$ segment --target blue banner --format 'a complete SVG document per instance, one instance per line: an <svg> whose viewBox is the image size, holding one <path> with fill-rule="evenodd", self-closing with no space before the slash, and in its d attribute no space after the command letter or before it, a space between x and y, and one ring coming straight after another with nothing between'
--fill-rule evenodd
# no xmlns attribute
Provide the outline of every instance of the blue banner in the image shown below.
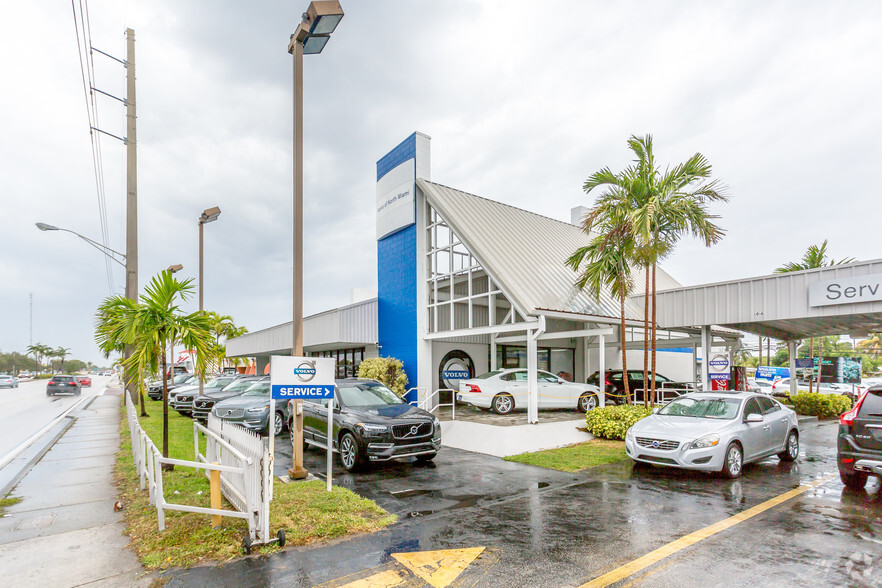
<svg viewBox="0 0 882 588"><path fill-rule="evenodd" d="M277 399L285 400L306 399L313 400L316 399L329 399L334 397L334 386L287 385L271 385L272 398Z"/></svg>
<svg viewBox="0 0 882 588"><path fill-rule="evenodd" d="M813 368L815 363L813 358L796 358L795 361L795 367L800 369L809 368Z"/></svg>
<svg viewBox="0 0 882 588"><path fill-rule="evenodd" d="M790 377L790 372L789 368L768 366L760 366L756 368L755 378L772 381L778 378L786 378Z"/></svg>

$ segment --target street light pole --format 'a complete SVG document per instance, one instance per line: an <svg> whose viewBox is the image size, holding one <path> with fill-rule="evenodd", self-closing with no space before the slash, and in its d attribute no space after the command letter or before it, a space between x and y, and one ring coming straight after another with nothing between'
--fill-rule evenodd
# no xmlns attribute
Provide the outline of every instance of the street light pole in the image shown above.
<svg viewBox="0 0 882 588"><path fill-rule="evenodd" d="M199 283L199 311L203 311L203 296L204 292L203 281L203 228L204 224L217 220L221 212L220 207L213 207L204 210L198 219L199 235L199 275L198 279ZM199 374L198 382L199 386L199 395L202 396L204 387L203 374Z"/></svg>
<svg viewBox="0 0 882 588"><path fill-rule="evenodd" d="M303 266L303 69L303 55L320 53L343 16L342 6L335 0L317 0L311 2L301 22L290 38L288 50L293 57L293 141L294 145L293 166L293 287L292 356L303 356L302 326L303 320L302 284ZM308 473L303 466L303 420L301 400L294 400L291 437L293 449L293 467L289 471L289 477L293 479L307 478ZM332 431L328 431L327 443L330 449L333 442Z"/></svg>

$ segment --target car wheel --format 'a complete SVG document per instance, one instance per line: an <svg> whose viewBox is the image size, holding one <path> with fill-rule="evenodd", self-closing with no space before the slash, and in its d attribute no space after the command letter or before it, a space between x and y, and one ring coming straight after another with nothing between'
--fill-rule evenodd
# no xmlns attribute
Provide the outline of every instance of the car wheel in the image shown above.
<svg viewBox="0 0 882 588"><path fill-rule="evenodd" d="M430 453L428 454L424 454L416 456L417 461L422 462L430 462L436 457L437 453Z"/></svg>
<svg viewBox="0 0 882 588"><path fill-rule="evenodd" d="M738 444L733 442L729 444L726 450L722 471L723 475L729 478L736 478L740 476L743 468L743 456L741 448Z"/></svg>
<svg viewBox="0 0 882 588"><path fill-rule="evenodd" d="M353 434L348 432L341 437L339 448L340 450L340 459L341 463L346 470L350 472L357 471L361 465L361 457L357 441Z"/></svg>
<svg viewBox="0 0 882 588"><path fill-rule="evenodd" d="M284 416L281 412L276 412L274 420L274 434L277 436L281 434L284 430L285 421Z"/></svg>
<svg viewBox="0 0 882 588"><path fill-rule="evenodd" d="M592 410L598 406L598 401L597 397L594 393L590 392L584 392L580 397L578 403L579 410L582 412L588 412Z"/></svg>
<svg viewBox="0 0 882 588"><path fill-rule="evenodd" d="M47 391L46 394L48 396L52 396L53 394L51 392Z"/></svg>
<svg viewBox="0 0 882 588"><path fill-rule="evenodd" d="M866 473L861 472L857 472L850 474L840 471L840 479L845 486L852 489L863 489L866 484L868 477Z"/></svg>
<svg viewBox="0 0 882 588"><path fill-rule="evenodd" d="M778 454L778 458L782 461L791 462L796 460L799 454L799 442L797 432L793 431L788 434L785 450Z"/></svg>
<svg viewBox="0 0 882 588"><path fill-rule="evenodd" d="M498 414L504 415L511 413L514 408L514 399L509 393L502 393L495 396L494 397L491 404L491 409Z"/></svg>

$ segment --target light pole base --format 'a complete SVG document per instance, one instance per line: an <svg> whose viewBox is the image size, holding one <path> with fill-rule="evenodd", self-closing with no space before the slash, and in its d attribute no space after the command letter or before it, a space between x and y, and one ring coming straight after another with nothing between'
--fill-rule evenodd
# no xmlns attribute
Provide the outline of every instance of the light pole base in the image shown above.
<svg viewBox="0 0 882 588"><path fill-rule="evenodd" d="M307 478L309 473L307 469L303 468L298 469L292 468L288 470L289 477L293 480L301 480Z"/></svg>

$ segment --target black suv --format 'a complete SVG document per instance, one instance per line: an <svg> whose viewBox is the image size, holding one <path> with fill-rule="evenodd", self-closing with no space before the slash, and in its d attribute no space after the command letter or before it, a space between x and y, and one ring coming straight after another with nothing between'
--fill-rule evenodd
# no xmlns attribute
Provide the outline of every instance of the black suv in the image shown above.
<svg viewBox="0 0 882 588"><path fill-rule="evenodd" d="M192 412L191 416L196 420L205 421L216 403L242 394L254 384L260 381L269 380L269 376L255 375L250 375L238 377L221 389L214 388L204 389L203 395L195 397L192 402Z"/></svg>
<svg viewBox="0 0 882 588"><path fill-rule="evenodd" d="M340 462L347 471L355 471L369 463L409 457L425 462L434 459L441 446L441 428L439 420L428 412L407 403L381 382L365 379L348 378L336 380L332 436L335 449L339 450ZM303 401L304 442L321 447L327 448L327 401Z"/></svg>
<svg viewBox="0 0 882 588"><path fill-rule="evenodd" d="M882 477L882 385L871 386L858 401L856 406L841 416L838 436L837 459L840 476L843 484L849 488L858 489L865 487L868 476Z"/></svg>
<svg viewBox="0 0 882 588"><path fill-rule="evenodd" d="M624 404L626 402L625 397L625 389L622 369L616 370L608 370L606 373L605 383L606 403ZM643 382L643 370L629 370L628 371L628 379L629 389L633 398L638 402L642 403L644 401L643 392L644 387ZM674 381L660 374L655 373L656 385L656 390L661 389L663 384L672 385ZM588 379L586 383L594 385L599 387L599 372L595 371Z"/></svg>
<svg viewBox="0 0 882 588"><path fill-rule="evenodd" d="M197 381L193 375L185 373L180 373L169 379L168 386L168 390L170 391L187 383L192 379L194 383ZM153 400L162 400L163 388L163 383L162 379L157 381L147 383L148 396Z"/></svg>

